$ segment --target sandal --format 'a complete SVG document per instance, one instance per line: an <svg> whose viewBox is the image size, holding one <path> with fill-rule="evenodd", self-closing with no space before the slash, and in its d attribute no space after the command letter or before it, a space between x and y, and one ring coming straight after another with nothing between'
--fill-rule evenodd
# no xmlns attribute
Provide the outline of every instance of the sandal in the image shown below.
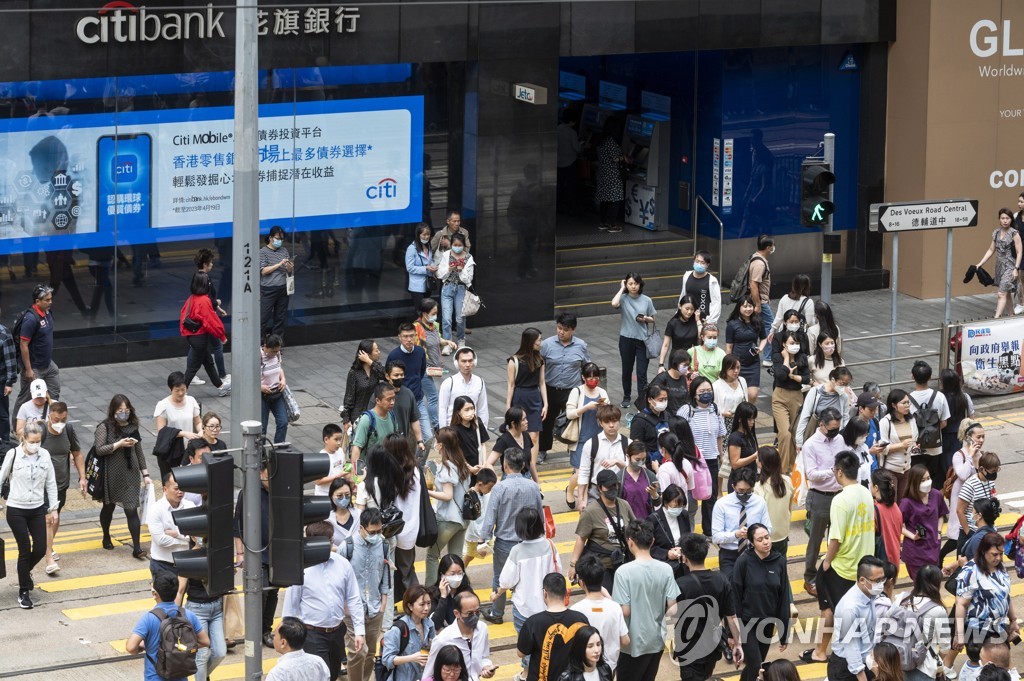
<svg viewBox="0 0 1024 681"><path fill-rule="evenodd" d="M827 661L823 661L814 659L813 656L814 648L803 651L800 655L798 660L808 664L821 664Z"/></svg>

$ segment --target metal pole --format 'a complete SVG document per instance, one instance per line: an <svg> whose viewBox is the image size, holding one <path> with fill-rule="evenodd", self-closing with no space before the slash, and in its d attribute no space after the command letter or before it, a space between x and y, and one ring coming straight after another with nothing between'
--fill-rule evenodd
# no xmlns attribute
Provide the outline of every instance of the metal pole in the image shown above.
<svg viewBox="0 0 1024 681"><path fill-rule="evenodd" d="M898 248L899 232L894 232L892 242L891 297L891 333L895 334L897 330L898 266ZM890 354L890 382L896 382L895 374L896 370L895 363L897 341L894 334L890 340L891 345Z"/></svg>
<svg viewBox="0 0 1024 681"><path fill-rule="evenodd" d="M948 228L946 234L946 256L944 318L944 326L948 327L951 321L951 290L952 268L953 234L953 228Z"/></svg>
<svg viewBox="0 0 1024 681"><path fill-rule="evenodd" d="M823 302L830 303L831 299L832 277L832 254L822 254L821 270L821 289L820 298ZM825 163L829 165L829 171L836 175L835 158L835 135L827 132L824 137L824 151L823 155ZM831 235L833 231L833 218L830 214L823 228L823 236ZM829 202L833 201L834 187L830 185L829 192Z"/></svg>
<svg viewBox="0 0 1024 681"><path fill-rule="evenodd" d="M247 420L240 423L244 439L243 474L245 479L243 499L244 509L243 538L245 545L243 580L245 615L245 678L251 681L257 681L262 678L262 581L263 574L262 559L262 527L260 465L262 449L258 444L262 429L261 421Z"/></svg>

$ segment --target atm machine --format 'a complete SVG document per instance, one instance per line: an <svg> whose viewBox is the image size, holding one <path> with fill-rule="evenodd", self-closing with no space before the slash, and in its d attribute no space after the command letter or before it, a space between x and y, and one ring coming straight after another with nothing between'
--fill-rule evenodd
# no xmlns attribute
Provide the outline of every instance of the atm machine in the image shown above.
<svg viewBox="0 0 1024 681"><path fill-rule="evenodd" d="M629 170L625 184L625 222L653 231L667 228L670 197L669 185L670 163L670 121L651 120L637 114L627 116L622 146Z"/></svg>
<svg viewBox="0 0 1024 681"><path fill-rule="evenodd" d="M607 119L613 112L607 109L602 108L596 103L586 103L583 107L579 130L580 143L584 146L588 146L600 134Z"/></svg>

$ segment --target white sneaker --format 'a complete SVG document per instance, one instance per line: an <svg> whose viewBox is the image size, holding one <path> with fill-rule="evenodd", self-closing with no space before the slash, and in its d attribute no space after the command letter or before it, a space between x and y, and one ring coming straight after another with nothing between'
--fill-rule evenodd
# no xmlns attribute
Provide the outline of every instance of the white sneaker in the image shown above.
<svg viewBox="0 0 1024 681"><path fill-rule="evenodd" d="M197 377L194 377L190 383L190 386L194 386L205 385L206 381Z"/></svg>
<svg viewBox="0 0 1024 681"><path fill-rule="evenodd" d="M957 678L958 674L956 670L950 667L943 666L944 675L947 679L951 681Z"/></svg>
<svg viewBox="0 0 1024 681"><path fill-rule="evenodd" d="M1017 315L1024 313L1024 305L1019 305L1019 304L1014 306L1014 314L1019 314Z"/></svg>
<svg viewBox="0 0 1024 681"><path fill-rule="evenodd" d="M232 375L228 374L222 378L223 386L229 388L230 388L231 382L231 376Z"/></svg>
<svg viewBox="0 0 1024 681"><path fill-rule="evenodd" d="M226 397L230 395L231 391L231 387L229 383L223 383L218 392L218 397Z"/></svg>
<svg viewBox="0 0 1024 681"><path fill-rule="evenodd" d="M442 355L447 356L451 355L452 349L451 351L451 346L447 345L445 345L441 352Z"/></svg>

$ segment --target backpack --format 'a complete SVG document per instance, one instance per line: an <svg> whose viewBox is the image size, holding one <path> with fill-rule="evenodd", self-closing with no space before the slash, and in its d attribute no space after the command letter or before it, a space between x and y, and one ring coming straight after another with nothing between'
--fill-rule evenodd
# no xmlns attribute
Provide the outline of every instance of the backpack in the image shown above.
<svg viewBox="0 0 1024 681"><path fill-rule="evenodd" d="M916 402L913 397L908 397L916 410L914 416L918 431L917 443L924 449L931 449L941 446L941 419L938 410L932 406L939 391L933 390L930 398L923 407Z"/></svg>
<svg viewBox="0 0 1024 681"><path fill-rule="evenodd" d="M18 345L21 335L22 326L27 315L31 313L34 314L31 307L22 311L17 315L11 328L12 337L16 346ZM19 371L23 369L23 363L20 350L16 355L17 364Z"/></svg>
<svg viewBox="0 0 1024 681"><path fill-rule="evenodd" d="M590 465L591 475L594 476L594 467L596 459L596 454L599 448L598 437L601 433L599 432L592 437L589 442L590 452ZM625 458L627 448L629 443L628 438L620 432L617 442L620 444L622 452Z"/></svg>
<svg viewBox="0 0 1024 681"><path fill-rule="evenodd" d="M363 415L367 415L369 418L369 423L367 437L367 444L372 439L377 439L377 420L374 410L370 409L363 412ZM393 412L389 412L388 419L394 427L394 432L399 433Z"/></svg>
<svg viewBox="0 0 1024 681"><path fill-rule="evenodd" d="M184 678L195 674L197 670L196 657L199 647L197 634L180 606L174 615L170 615L159 606L150 611L159 621L159 643L155 658L155 670L157 675L166 679Z"/></svg>
<svg viewBox="0 0 1024 681"><path fill-rule="evenodd" d="M394 669L389 669L382 663L382 655L377 655L374 660L374 681L388 681L394 673ZM410 636L409 628L405 621L397 619L392 628L398 628L400 633L400 637L397 655L404 655L405 649L408 644Z"/></svg>
<svg viewBox="0 0 1024 681"><path fill-rule="evenodd" d="M943 606L932 601L924 605L921 610L913 610L900 604L894 603L890 606L879 623L876 635L876 642L888 642L895 646L899 653L902 669L906 671L916 670L929 653L935 654L925 645L924 620L926 614L937 607L945 611Z"/></svg>
<svg viewBox="0 0 1024 681"><path fill-rule="evenodd" d="M754 255L744 263L736 274L730 285L730 300L734 303L739 303L743 296L749 294L749 268L751 263L755 258L762 260L767 268L767 262L762 256Z"/></svg>
<svg viewBox="0 0 1024 681"><path fill-rule="evenodd" d="M694 474L694 488L692 491L692 498L698 501L705 501L711 498L712 494L712 477L708 466L705 459L697 448L697 463L693 464Z"/></svg>

